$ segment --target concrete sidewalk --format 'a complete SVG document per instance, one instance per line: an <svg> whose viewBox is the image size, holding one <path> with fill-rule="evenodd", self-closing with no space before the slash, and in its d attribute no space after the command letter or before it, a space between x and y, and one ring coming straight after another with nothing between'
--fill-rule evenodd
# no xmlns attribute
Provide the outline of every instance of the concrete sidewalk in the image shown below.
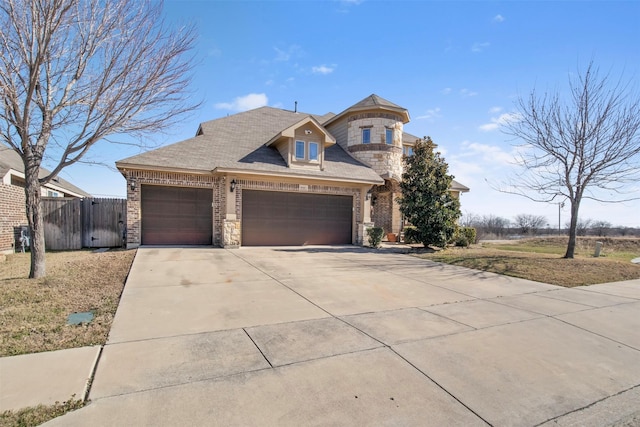
<svg viewBox="0 0 640 427"><path fill-rule="evenodd" d="M5 357L0 358L0 412L8 410L16 410L31 406L36 406L41 404L48 405L73 399L78 400L84 400L102 346L91 346L64 350Z"/></svg>
<svg viewBox="0 0 640 427"><path fill-rule="evenodd" d="M89 396L91 403L84 408L54 420L46 425L434 425L604 425L629 422L640 417L640 280L569 289L439 264L396 253L346 247L208 249L142 248L137 253L107 344L102 351Z"/></svg>

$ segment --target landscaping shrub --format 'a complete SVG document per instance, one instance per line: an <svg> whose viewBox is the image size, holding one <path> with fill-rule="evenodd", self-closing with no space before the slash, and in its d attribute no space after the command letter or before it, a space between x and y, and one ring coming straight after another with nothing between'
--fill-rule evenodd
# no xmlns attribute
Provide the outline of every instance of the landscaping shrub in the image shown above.
<svg viewBox="0 0 640 427"><path fill-rule="evenodd" d="M404 243L409 244L413 244L420 243L420 242L417 236L417 231L416 227L412 226L406 226L404 229Z"/></svg>
<svg viewBox="0 0 640 427"><path fill-rule="evenodd" d="M367 229L368 235L368 241L371 247L377 248L380 246L384 233L384 232L383 228L379 227L373 227Z"/></svg>
<svg viewBox="0 0 640 427"><path fill-rule="evenodd" d="M469 227L458 227L455 232L453 237L452 242L455 246L467 247L471 244L476 242L476 232L475 228Z"/></svg>

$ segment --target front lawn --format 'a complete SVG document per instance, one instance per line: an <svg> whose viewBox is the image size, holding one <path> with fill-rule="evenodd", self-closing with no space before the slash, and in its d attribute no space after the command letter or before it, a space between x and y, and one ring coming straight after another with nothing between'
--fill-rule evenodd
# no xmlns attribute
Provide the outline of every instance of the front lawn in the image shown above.
<svg viewBox="0 0 640 427"><path fill-rule="evenodd" d="M630 260L640 256L640 239L620 238L579 238L575 259L562 259L566 248L566 238L548 237L496 243L485 243L468 248L451 248L431 253L423 253L416 256L439 262L552 284L568 287L620 281L640 278L640 265L631 263ZM599 259L593 256L596 241L602 241L604 245Z"/></svg>
<svg viewBox="0 0 640 427"><path fill-rule="evenodd" d="M124 284L136 251L113 250L102 253L95 253L90 250L77 251L53 252L46 253L48 275L42 279L28 279L30 254L10 254L5 261L0 263L0 356L7 356L101 344L105 344ZM79 312L92 312L94 317L90 324L68 325L66 320L70 314Z"/></svg>

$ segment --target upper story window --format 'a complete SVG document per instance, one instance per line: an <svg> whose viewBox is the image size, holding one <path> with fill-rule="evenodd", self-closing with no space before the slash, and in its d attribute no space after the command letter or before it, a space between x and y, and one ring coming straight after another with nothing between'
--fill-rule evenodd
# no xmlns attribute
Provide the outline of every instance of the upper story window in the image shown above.
<svg viewBox="0 0 640 427"><path fill-rule="evenodd" d="M367 144L371 142L371 129L369 128L363 128L362 131L362 142L363 144Z"/></svg>
<svg viewBox="0 0 640 427"><path fill-rule="evenodd" d="M296 141L295 144L295 158L298 160L304 160L305 158L305 142L303 141Z"/></svg>
<svg viewBox="0 0 640 427"><path fill-rule="evenodd" d="M412 156L413 154L413 147L411 146L406 145L404 146L403 147L403 154L406 156Z"/></svg>
<svg viewBox="0 0 640 427"><path fill-rule="evenodd" d="M386 144L391 145L393 144L393 129L389 129L388 127L385 131L385 140Z"/></svg>
<svg viewBox="0 0 640 427"><path fill-rule="evenodd" d="M318 142L311 142L296 140L295 143L295 161L304 161L319 162L320 146Z"/></svg>
<svg viewBox="0 0 640 427"><path fill-rule="evenodd" d="M314 142L309 142L309 160L312 161L318 161L319 149L318 150L319 146L318 143Z"/></svg>

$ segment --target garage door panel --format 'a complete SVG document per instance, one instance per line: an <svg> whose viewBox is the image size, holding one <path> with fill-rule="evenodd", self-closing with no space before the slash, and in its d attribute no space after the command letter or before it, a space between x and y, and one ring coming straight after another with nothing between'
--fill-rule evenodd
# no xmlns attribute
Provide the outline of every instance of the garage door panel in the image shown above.
<svg viewBox="0 0 640 427"><path fill-rule="evenodd" d="M142 244L153 245L210 245L212 241L212 190L208 189L154 186L143 185L141 189L142 233Z"/></svg>
<svg viewBox="0 0 640 427"><path fill-rule="evenodd" d="M242 244L246 246L328 244L350 244L352 240L352 206L353 200L351 196L326 195L244 190L243 195L242 228Z"/></svg>

